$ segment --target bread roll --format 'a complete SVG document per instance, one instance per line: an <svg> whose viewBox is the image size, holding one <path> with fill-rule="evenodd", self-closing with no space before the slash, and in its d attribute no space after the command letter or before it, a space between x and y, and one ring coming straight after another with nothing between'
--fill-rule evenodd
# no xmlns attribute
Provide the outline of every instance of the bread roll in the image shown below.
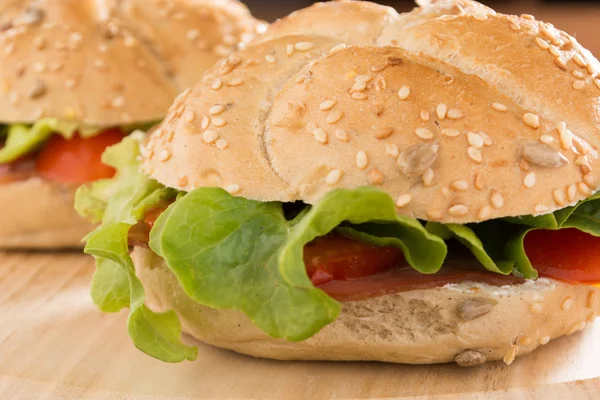
<svg viewBox="0 0 600 400"><path fill-rule="evenodd" d="M221 62L204 76L202 82L175 104L165 122L150 140L143 170L167 186L187 190L202 186L221 186L234 194L261 201L302 201L313 204L332 189L374 185L398 199L399 212L419 219L457 223L470 223L509 216L546 214L573 204L597 191L599 176L600 114L595 111L600 95L599 62L572 37L530 17L506 16L471 1L422 2L425 6L405 15L370 3L340 1L317 5L278 21L263 40Z"/></svg>
<svg viewBox="0 0 600 400"><path fill-rule="evenodd" d="M162 259L149 250L137 247L132 254L137 273L145 287L147 304L156 311L173 310L179 315L184 331L203 342L252 356L286 360L344 360L379 361L414 364L442 363L455 361L462 366L473 366L494 360L503 360L510 365L517 356L525 355L555 338L581 330L600 313L600 289L582 285L571 285L548 279L541 279L518 285L497 287L475 282L469 282L428 290L418 290L344 303L340 317L305 342L292 342L272 338L256 327L242 312L226 309L218 310L200 305L188 297Z"/></svg>
<svg viewBox="0 0 600 400"><path fill-rule="evenodd" d="M113 126L161 119L177 94L195 83L204 71L244 40L249 41L263 26L251 17L247 9L236 1L178 0L167 2L160 0L97 1L93 0L22 0L2 3L0 7L0 53L4 56L0 68L0 121L5 123L18 122L33 122L44 117L72 120L84 125L101 126Z"/></svg>

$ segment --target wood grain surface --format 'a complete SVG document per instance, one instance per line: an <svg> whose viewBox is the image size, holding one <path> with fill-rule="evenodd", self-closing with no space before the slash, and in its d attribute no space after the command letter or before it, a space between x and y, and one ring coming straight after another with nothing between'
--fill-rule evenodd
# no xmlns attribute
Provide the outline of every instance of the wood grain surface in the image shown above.
<svg viewBox="0 0 600 400"><path fill-rule="evenodd" d="M373 363L330 363L300 362L292 363L253 359L206 346L200 346L198 361L172 365L159 362L139 352L130 342L125 329L126 314L105 315L96 310L87 294L94 264L90 258L76 254L33 255L0 253L0 399L66 399L133 399L137 400L176 399L294 399L397 398L410 397L416 399L600 399L600 323L583 332L554 342L508 367L501 363L493 363L481 368L463 369L453 365L429 366L408 366Z"/></svg>

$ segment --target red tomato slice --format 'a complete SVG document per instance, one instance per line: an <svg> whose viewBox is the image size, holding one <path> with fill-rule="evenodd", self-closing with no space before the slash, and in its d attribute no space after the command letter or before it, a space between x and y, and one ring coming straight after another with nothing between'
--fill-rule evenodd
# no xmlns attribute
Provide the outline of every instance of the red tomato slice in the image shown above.
<svg viewBox="0 0 600 400"><path fill-rule="evenodd" d="M526 253L534 267L544 276L568 282L595 284L600 283L600 238L588 234L575 229L566 229L557 231L543 230L535 230L526 235L524 242Z"/></svg>
<svg viewBox="0 0 600 400"><path fill-rule="evenodd" d="M318 286L334 280L351 280L376 274L399 265L404 259L402 251L395 248L380 248L352 240L336 234L332 234L318 238L304 247L304 260L308 274L314 284Z"/></svg>
<svg viewBox="0 0 600 400"><path fill-rule="evenodd" d="M114 176L115 170L101 162L101 156L106 148L119 142L123 139L124 133L117 128L107 130L96 136L85 139L77 135L68 141L59 135L53 135L41 150L36 160L36 170L42 178L68 183L80 184Z"/></svg>

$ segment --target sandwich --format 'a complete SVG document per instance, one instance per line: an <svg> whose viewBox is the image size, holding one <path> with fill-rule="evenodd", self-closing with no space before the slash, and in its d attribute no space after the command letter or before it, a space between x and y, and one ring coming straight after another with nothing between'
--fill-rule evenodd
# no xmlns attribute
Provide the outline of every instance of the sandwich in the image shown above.
<svg viewBox="0 0 600 400"><path fill-rule="evenodd" d="M102 159L118 171L115 178L80 187L76 197L77 210L101 226L88 235L85 251L95 257L97 266L92 287L93 301L104 311L113 312L129 307L128 332L137 348L169 363L197 358L197 341L257 357L287 360L366 360L418 364L454 362L469 367L500 359L508 364L554 339L583 330L600 312L599 223L599 136L600 63L571 36L529 15L502 15L474 1L427 1L406 15L373 3L343 1L317 4L274 23L264 35L207 71L198 85L182 94L150 137L133 136L108 149Z"/></svg>
<svg viewBox="0 0 600 400"><path fill-rule="evenodd" d="M146 129L164 117L166 111L179 92L196 83L204 71L237 47L238 43L250 40L263 25L252 18L245 6L233 1L187 1L131 0L115 2L83 0L20 0L4 2L0 5L0 148L0 210L2 221L0 248L46 248L81 247L81 238L93 227L73 211L73 197L76 187L83 183L112 176L115 170L100 163L100 156L107 146L118 143L125 135L137 129Z"/></svg>

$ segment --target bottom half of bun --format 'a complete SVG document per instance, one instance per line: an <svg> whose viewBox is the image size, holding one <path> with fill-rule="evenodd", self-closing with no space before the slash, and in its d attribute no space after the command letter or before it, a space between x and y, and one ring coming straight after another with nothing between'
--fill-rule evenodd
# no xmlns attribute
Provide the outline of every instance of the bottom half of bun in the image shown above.
<svg viewBox="0 0 600 400"><path fill-rule="evenodd" d="M52 182L39 178L31 178L26 180L9 183L0 184L0 218L2 222L0 226L0 249L46 249L79 248L83 246L81 239L93 229L92 225L78 215L74 208L74 197L75 187Z"/></svg>
<svg viewBox="0 0 600 400"><path fill-rule="evenodd" d="M467 282L426 290L417 290L343 303L339 318L306 341L294 342L271 338L258 328L241 312L227 309L218 310L200 305L187 296L163 260L148 249L135 248L132 255L138 274L146 289L148 306L157 311L174 310L180 317L184 331L202 342L252 356L285 360L363 360L416 364L455 362L463 366L472 366L495 360L503 360L510 365L517 356L529 353L553 339L582 330L600 313L600 289L582 285L572 285L549 279L541 279L517 285L497 287L475 282Z"/></svg>

